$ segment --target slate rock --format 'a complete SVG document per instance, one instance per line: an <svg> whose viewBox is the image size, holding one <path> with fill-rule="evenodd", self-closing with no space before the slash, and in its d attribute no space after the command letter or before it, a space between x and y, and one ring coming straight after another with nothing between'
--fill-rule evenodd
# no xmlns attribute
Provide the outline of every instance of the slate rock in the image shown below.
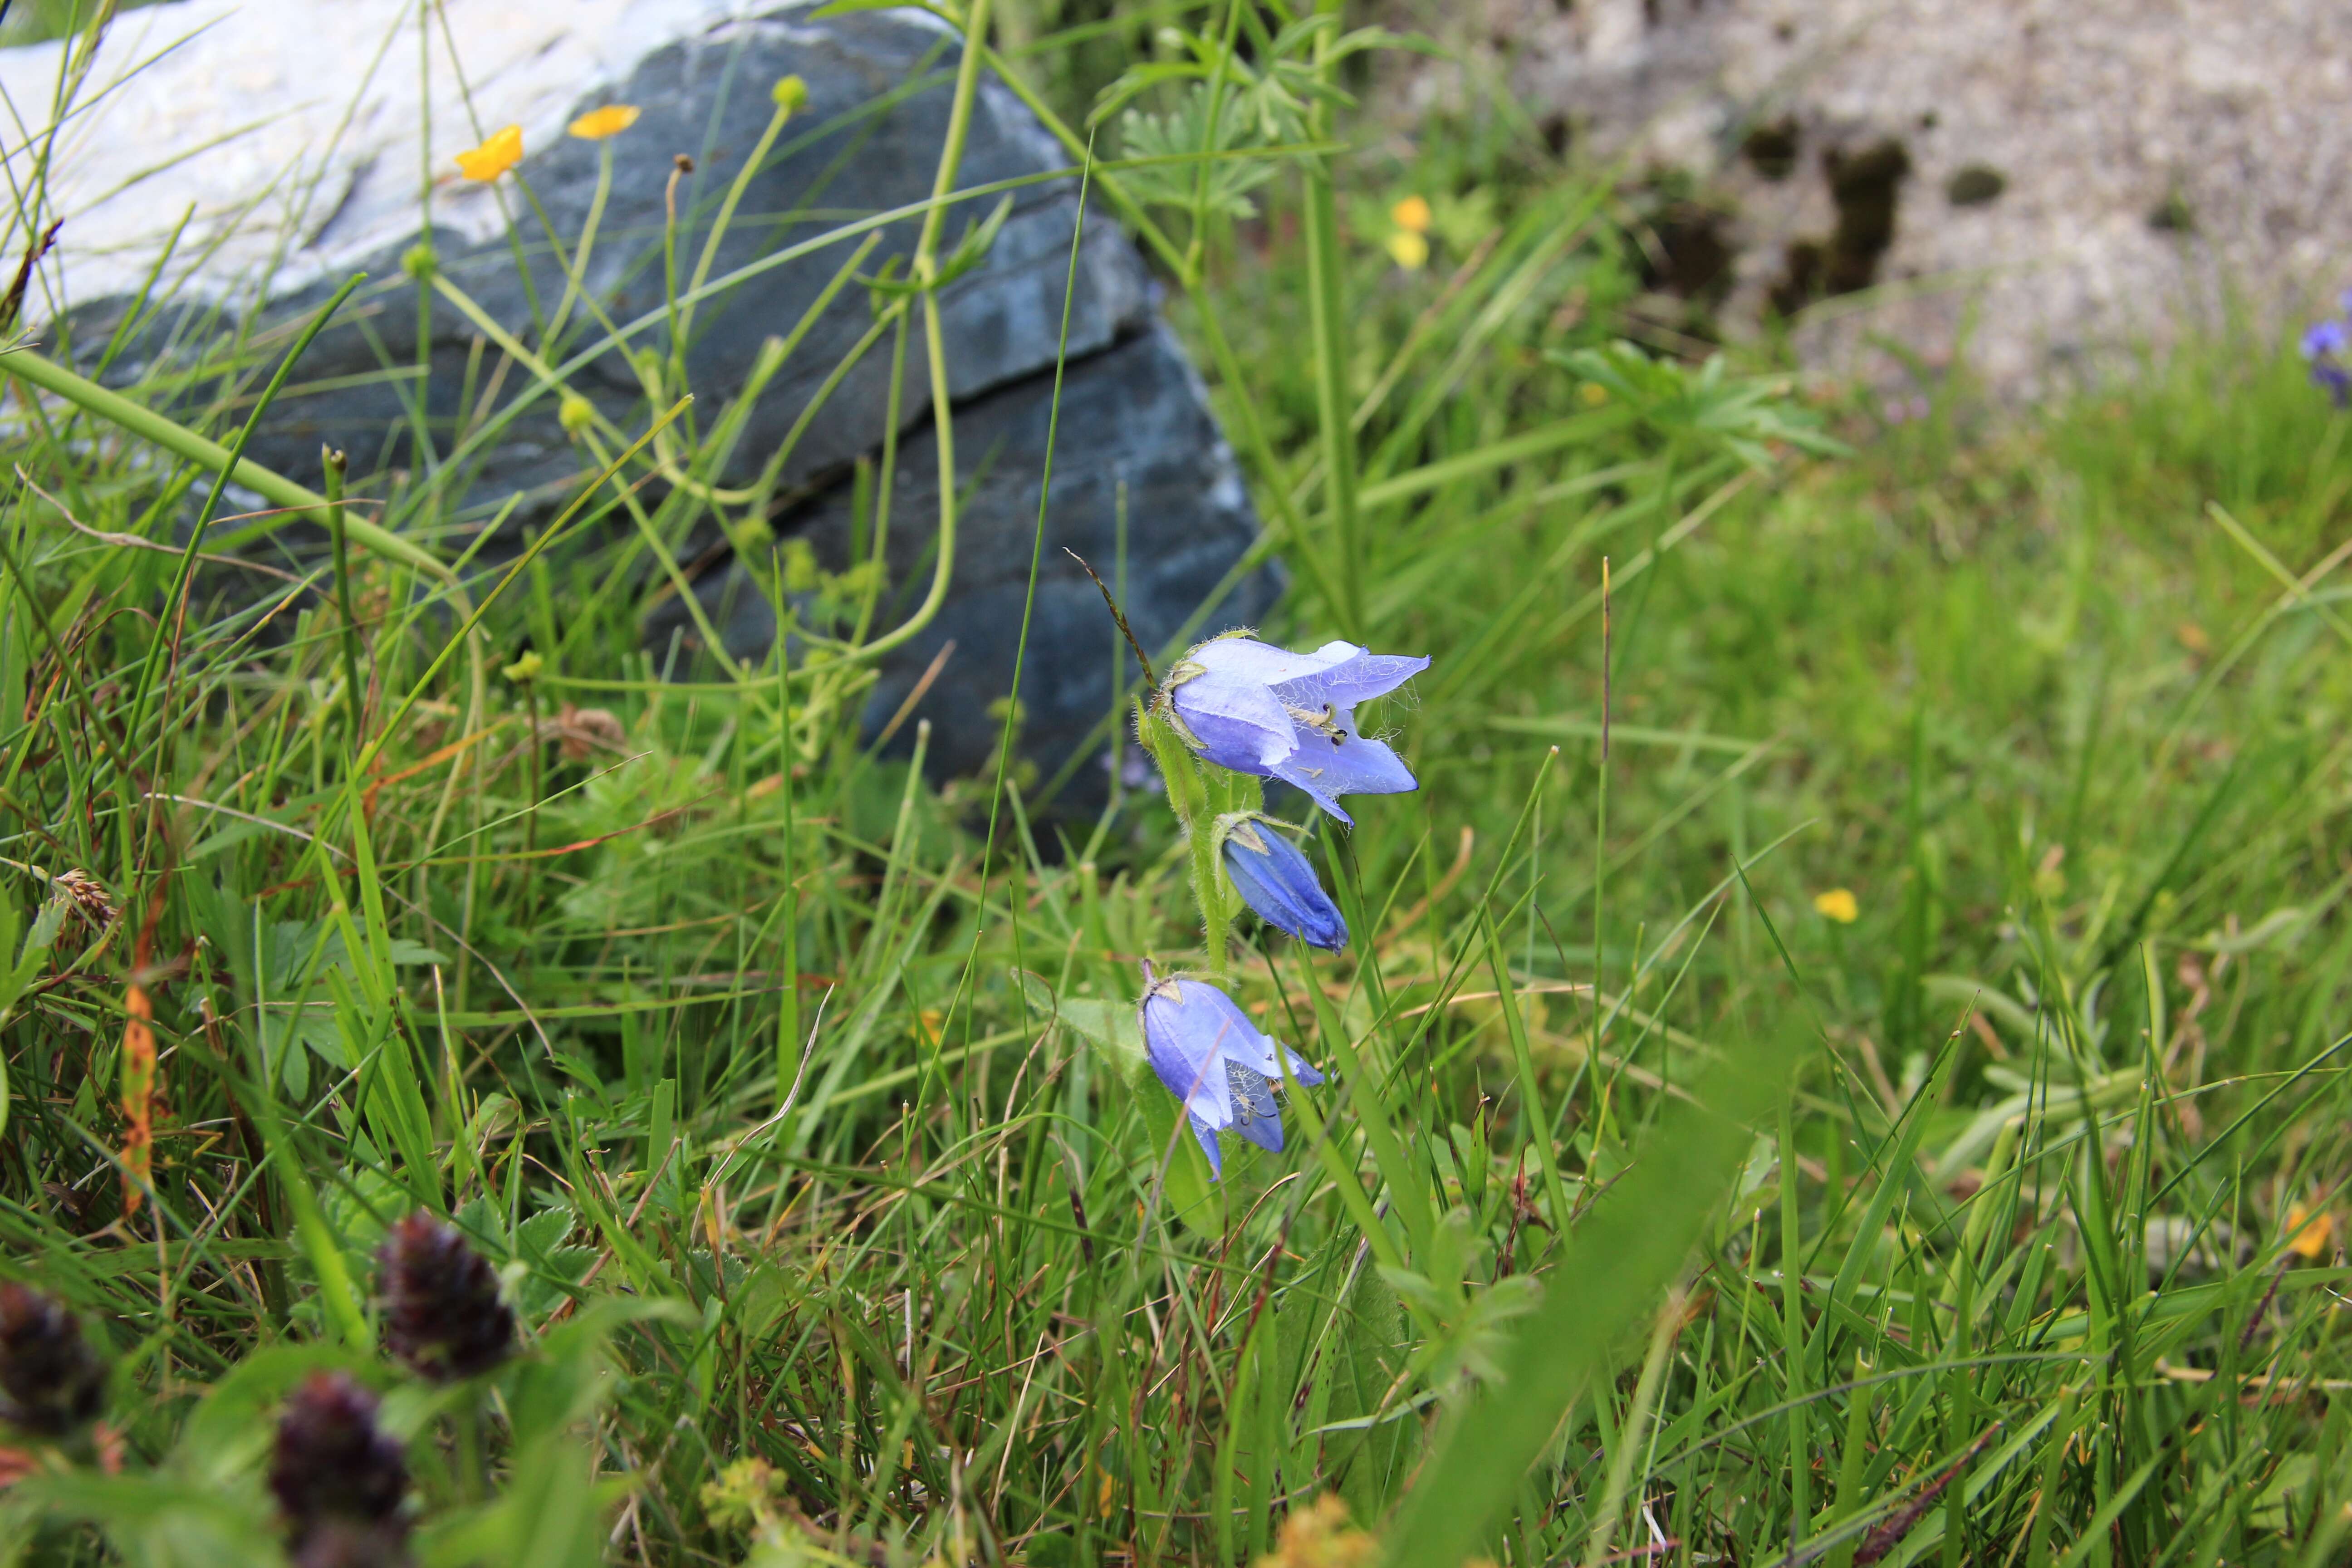
<svg viewBox="0 0 2352 1568"><path fill-rule="evenodd" d="M1132 693L1139 672L1094 584L1066 551L1083 556L1118 595L1136 637L1156 660L1171 640L1256 622L1269 608L1279 581L1269 570L1236 573L1258 530L1235 460L1207 411L1202 389L1172 334L1163 326L1067 369L1055 426L1050 374L960 407L955 430L963 506L956 595L937 620L886 667L867 711L887 722L950 642L954 646L910 719L930 719L932 754L961 759L990 756L1002 731L989 700L1009 689L1021 635L1050 430L1053 469L1021 690L1024 751L1042 763L1040 787L1066 773L1062 799L1083 806L1102 797L1114 736L1125 733L1125 715L1112 719L1114 683ZM926 436L901 446L887 547L895 583L927 571L939 492L936 448ZM776 633L775 609L746 573L739 567L706 575L697 586L705 609L736 658L764 658ZM788 521L832 571L849 565L853 537L850 496L836 489ZM654 646L693 639L689 616L674 603L653 616ZM894 739L902 751L914 733L909 721Z"/></svg>
<svg viewBox="0 0 2352 1568"><path fill-rule="evenodd" d="M681 284L694 277L713 218L772 114L772 84L797 75L809 96L747 185L708 273L745 276L697 306L684 377L704 430L743 391L765 342L791 334L853 253L850 241L778 257L846 223L927 200L946 129L960 40L921 12L884 10L815 19L806 5L681 0L447 0L447 34L468 58L464 90L441 58L429 117L395 64L362 73L353 59L415 58L407 0L345 0L326 26L303 0L185 0L118 20L57 191L66 227L27 303L83 363L122 331L109 378L122 384L188 375L223 316L284 331L357 269L371 280L313 345L251 447L258 461L315 485L321 442L350 451L355 477L437 484L451 516L477 530L520 491L522 500L481 559L498 561L572 499L592 465L561 425L559 399L441 298L423 323L402 262L419 247L494 321L552 363L593 347L604 328L575 304L563 342L547 353L539 328L566 281L547 236L576 245L609 150L614 173L584 276L629 342L579 365L568 384L624 431L642 431L653 409L629 354L664 343L663 238L674 198ZM977 768L996 741L982 716L1010 674L1003 595L1027 574L1054 363L1066 351L1069 384L1027 686L1027 751L1050 773L1109 703L1108 621L1097 596L1052 545L1069 541L1111 571L1118 482L1129 483L1127 605L1143 636L1172 634L1256 540L1255 520L1198 382L1156 317L1152 286L1131 243L1097 214L1080 217L1068 157L1008 88L982 78L958 188L997 187L950 210L942 250L1010 199L986 258L940 295L962 485L971 487L949 604L929 633L887 658L867 716L869 732L894 712L946 639L959 647L927 695L935 773ZM822 561L846 562L850 465L880 450L890 404L887 334L841 380L784 461L772 528L806 533ZM874 296L854 280L821 312L751 410L719 483L750 484L874 318ZM919 320L909 333L899 405L901 483L889 555L894 584L919 599L937 515L927 353ZM707 521L679 552L703 572L703 595L730 605L730 650L758 658L765 637ZM509 120L524 127L520 177L488 187L457 179L450 155ZM172 191L139 187L130 172L154 163L158 141L180 153L188 227L172 248ZM1242 577L1202 630L1261 615L1280 584L1267 567ZM574 116L611 102L637 106L639 121L602 145L562 134ZM861 279L912 256L922 220L909 214L882 224ZM0 52L0 82L21 102L56 58L46 46ZM162 306L133 316L131 298L167 254ZM419 211L419 163L434 170L429 234ZM411 441L420 397L431 449ZM667 647L673 627L656 615L648 640Z"/></svg>

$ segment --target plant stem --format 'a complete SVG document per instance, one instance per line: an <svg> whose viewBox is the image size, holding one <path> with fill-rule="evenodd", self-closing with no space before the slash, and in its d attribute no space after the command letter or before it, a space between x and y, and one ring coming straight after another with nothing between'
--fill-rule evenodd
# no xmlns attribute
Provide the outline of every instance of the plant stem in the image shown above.
<svg viewBox="0 0 2352 1568"><path fill-rule="evenodd" d="M359 673L356 622L352 603L343 496L348 460L344 451L321 446L328 528L331 538L337 605L341 625L341 651L344 669L349 733L356 748L363 723L365 692Z"/></svg>
<svg viewBox="0 0 2352 1568"><path fill-rule="evenodd" d="M1337 581L1337 602L1330 606L1343 634L1360 642L1365 637L1360 527L1357 500L1356 454L1351 423L1352 401L1346 393L1347 339L1352 328L1346 308L1333 161L1328 153L1307 163L1304 225L1309 278L1309 297L1318 423L1328 486ZM1329 105L1318 102L1311 132L1318 141L1330 133ZM1318 66L1328 77L1331 33L1327 29L1318 43ZM1318 0L1318 10L1337 11L1336 0Z"/></svg>

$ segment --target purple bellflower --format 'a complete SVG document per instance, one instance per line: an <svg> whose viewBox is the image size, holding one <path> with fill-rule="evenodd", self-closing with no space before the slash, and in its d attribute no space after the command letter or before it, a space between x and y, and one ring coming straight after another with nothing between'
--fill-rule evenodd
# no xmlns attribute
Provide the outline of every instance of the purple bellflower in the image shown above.
<svg viewBox="0 0 2352 1568"><path fill-rule="evenodd" d="M1355 731L1355 705L1389 693L1429 665L1427 658L1373 654L1354 644L1335 640L1308 654L1287 651L1235 633L1198 645L1171 668L1163 689L1165 709L1188 743L1202 759L1236 772L1283 780L1301 789L1340 822L1353 824L1336 798L1344 794L1400 794L1418 788L1412 774L1387 744Z"/></svg>
<svg viewBox="0 0 2352 1568"><path fill-rule="evenodd" d="M2352 405L2352 368L2346 365L2345 357L2352 342L2352 291L2347 291L2341 301L2347 320L2324 320L2311 325L2301 337L2300 350L2311 366L2310 376L2314 384L2327 390L2337 408Z"/></svg>
<svg viewBox="0 0 2352 1568"><path fill-rule="evenodd" d="M1324 1081L1322 1076L1293 1051L1265 1036L1224 993L1199 979L1158 978L1145 963L1146 989L1140 1010L1148 1058L1155 1073L1181 1104L1215 1174L1223 1176L1217 1133L1228 1129L1272 1153L1285 1146L1277 1095L1286 1064L1292 1080L1308 1087Z"/></svg>
<svg viewBox="0 0 2352 1568"><path fill-rule="evenodd" d="M1341 912L1319 883L1308 860L1291 842L1259 820L1234 821L1223 840L1222 858L1226 872L1244 900L1265 922L1315 947L1338 952L1347 944L1348 930Z"/></svg>

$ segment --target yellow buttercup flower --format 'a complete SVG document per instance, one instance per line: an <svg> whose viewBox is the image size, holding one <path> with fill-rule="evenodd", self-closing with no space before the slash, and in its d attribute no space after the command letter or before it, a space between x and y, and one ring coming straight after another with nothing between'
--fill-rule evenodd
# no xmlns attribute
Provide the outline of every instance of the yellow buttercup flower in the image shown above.
<svg viewBox="0 0 2352 1568"><path fill-rule="evenodd" d="M1840 888L1826 890L1816 895L1812 905L1822 916L1841 924L1853 924L1858 918L1858 900L1850 889Z"/></svg>
<svg viewBox="0 0 2352 1568"><path fill-rule="evenodd" d="M597 141L611 137L631 127L641 116L641 110L634 105L610 104L593 110L574 120L568 127L568 133L577 139Z"/></svg>
<svg viewBox="0 0 2352 1568"><path fill-rule="evenodd" d="M1391 221L1400 228L1417 234L1426 234L1432 226L1433 212L1430 203L1421 195L1413 195L1398 201L1391 209Z"/></svg>
<svg viewBox="0 0 2352 1568"><path fill-rule="evenodd" d="M2332 1215L2323 1210L2315 1214L2303 1204L2297 1203L2291 1206L2285 1225L2289 1248L2307 1260L2316 1261L2326 1253L2333 1237L2334 1223Z"/></svg>
<svg viewBox="0 0 2352 1568"><path fill-rule="evenodd" d="M464 175L474 182L488 183L516 166L523 156L522 132L520 124L509 124L491 135L477 147L456 154L455 160Z"/></svg>
<svg viewBox="0 0 2352 1568"><path fill-rule="evenodd" d="M1418 270L1427 264L1430 253L1430 244L1423 235L1406 228L1399 228L1390 234L1385 243L1387 251L1400 267L1409 271Z"/></svg>

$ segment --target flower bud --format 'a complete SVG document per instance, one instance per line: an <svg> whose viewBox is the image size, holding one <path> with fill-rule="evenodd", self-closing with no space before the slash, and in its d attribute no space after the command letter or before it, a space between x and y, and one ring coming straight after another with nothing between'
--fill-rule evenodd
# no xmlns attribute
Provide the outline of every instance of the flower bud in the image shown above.
<svg viewBox="0 0 2352 1568"><path fill-rule="evenodd" d="M1267 923L1311 945L1336 952L1347 945L1348 931L1340 911L1320 885L1308 860L1288 839L1253 820L1235 822L1223 839L1222 857L1228 876L1247 904Z"/></svg>
<svg viewBox="0 0 2352 1568"><path fill-rule="evenodd" d="M0 1286L0 1418L25 1431L54 1438L66 1437L95 1418L103 1407L106 1378L105 1365L88 1343L73 1317L54 1298L11 1281Z"/></svg>
<svg viewBox="0 0 2352 1568"><path fill-rule="evenodd" d="M567 393L560 402L558 415L560 426L567 435L577 436L593 424L596 415L595 407L588 399L575 393Z"/></svg>
<svg viewBox="0 0 2352 1568"><path fill-rule="evenodd" d="M289 1395L280 1418L268 1481L285 1516L301 1562L311 1544L334 1528L390 1531L396 1546L404 1529L398 1517L408 1478L402 1445L377 1426L377 1397L343 1373L315 1373ZM320 1561L368 1561L328 1556Z"/></svg>
<svg viewBox="0 0 2352 1568"><path fill-rule="evenodd" d="M378 1255L386 1347L423 1375L438 1382L473 1376L499 1363L513 1349L516 1319L501 1298L497 1274L456 1229L421 1209L395 1224Z"/></svg>

